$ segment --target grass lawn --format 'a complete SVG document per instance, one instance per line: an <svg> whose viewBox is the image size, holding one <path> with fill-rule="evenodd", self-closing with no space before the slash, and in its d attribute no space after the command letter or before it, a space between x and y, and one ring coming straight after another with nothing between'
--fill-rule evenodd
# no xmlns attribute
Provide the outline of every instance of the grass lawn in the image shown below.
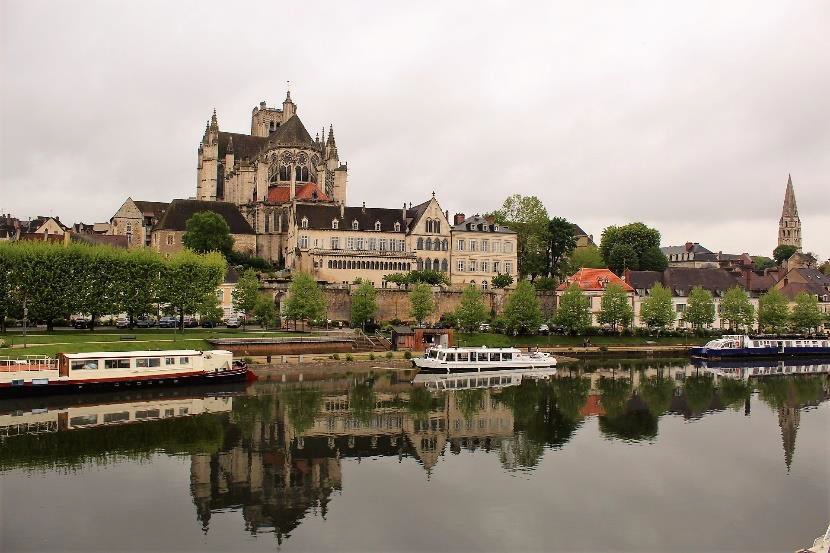
<svg viewBox="0 0 830 553"><path fill-rule="evenodd" d="M545 335L523 336L510 336L494 333L457 333L455 337L457 345L474 347L481 346L495 347L528 346L570 347L583 345L584 337L580 336ZM653 337L631 336L590 336L591 344L595 346L633 346L654 343L661 345L694 345L706 343L711 338L702 338L691 336L686 339L682 337L661 337L657 340Z"/></svg>
<svg viewBox="0 0 830 553"><path fill-rule="evenodd" d="M171 329L121 329L103 328L95 331L83 330L61 330L48 333L44 331L36 331L26 337L27 348L0 348L0 356L45 355L53 356L60 352L69 353L96 351L121 351L144 350L188 349L204 350L213 347L205 340L211 338L254 337L287 336L292 333L253 331L243 332L239 329L203 329L199 328L185 329L183 334ZM23 344L23 338L18 332L0 335L0 337L8 346ZM136 336L135 340L121 341L120 337L125 335Z"/></svg>

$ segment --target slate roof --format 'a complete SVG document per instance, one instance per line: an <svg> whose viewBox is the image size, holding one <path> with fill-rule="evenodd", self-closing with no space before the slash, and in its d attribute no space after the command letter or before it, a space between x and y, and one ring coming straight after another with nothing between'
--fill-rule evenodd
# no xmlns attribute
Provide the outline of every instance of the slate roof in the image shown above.
<svg viewBox="0 0 830 553"><path fill-rule="evenodd" d="M573 235L576 237L587 236L585 237L589 236L580 226L574 223L572 223L573 231Z"/></svg>
<svg viewBox="0 0 830 553"><path fill-rule="evenodd" d="M322 201L329 201L329 198L320 189L316 183L306 183L301 185L297 185L295 191L297 200ZM266 199L267 203L278 204L290 202L290 185L281 185L271 187L268 191Z"/></svg>
<svg viewBox="0 0 830 553"><path fill-rule="evenodd" d="M232 234L254 234L254 230L243 216L235 204L227 202L174 199L162 217L152 230L163 230L186 231L186 221L195 214L200 212L209 211L216 213L224 218L228 225Z"/></svg>
<svg viewBox="0 0 830 553"><path fill-rule="evenodd" d="M751 270L748 274L748 283L746 277L742 274L735 275L737 283L748 289L748 291L755 293L762 293L767 291L774 286L777 281L776 277L770 273L759 274Z"/></svg>
<svg viewBox="0 0 830 553"><path fill-rule="evenodd" d="M332 221L336 218L339 222L339 230L351 230L353 220L358 220L358 228L362 231L374 231L376 221L381 221L381 232L394 232L395 221L400 223L400 231L403 235L406 231L406 225L402 217L402 209L351 207L345 207L343 216L341 218L341 207L336 205L323 205L297 204L296 213L298 225L304 217L308 219L308 229L332 229Z"/></svg>
<svg viewBox="0 0 830 553"><path fill-rule="evenodd" d="M243 159L252 160L258 155L264 145L268 142L268 138L236 133L219 131L218 154L222 161L227 153L229 141L232 137L233 154L235 159Z"/></svg>
<svg viewBox="0 0 830 553"><path fill-rule="evenodd" d="M672 290L673 295L686 297L694 286L700 286L716 295L724 293L738 284L730 272L719 268L669 268L663 274L663 285Z"/></svg>
<svg viewBox="0 0 830 553"><path fill-rule="evenodd" d="M665 256L688 253L703 254L711 254L712 252L698 243L691 243L675 246L668 246L659 248Z"/></svg>
<svg viewBox="0 0 830 553"><path fill-rule="evenodd" d="M830 285L830 276L825 275L822 271L816 268L796 268L789 272L792 273L796 273L808 283L814 283L822 285ZM788 273L785 278L790 274Z"/></svg>
<svg viewBox="0 0 830 553"><path fill-rule="evenodd" d="M626 280L630 286L636 290L650 290L655 284L659 282L662 284L663 273L659 271L626 271Z"/></svg>
<svg viewBox="0 0 830 553"><path fill-rule="evenodd" d="M407 212L407 216L413 221L418 221L423 215L432 200L428 200L408 209Z"/></svg>
<svg viewBox="0 0 830 553"><path fill-rule="evenodd" d="M410 335L414 334L414 332L412 328L408 326L393 326L392 329L396 334L403 335Z"/></svg>
<svg viewBox="0 0 830 553"><path fill-rule="evenodd" d="M496 225L490 220L479 215L475 215L467 218L461 223L452 227L452 230L458 231L477 232L486 232L506 234L516 234L516 232L503 225ZM474 229L469 229L470 225L474 225Z"/></svg>
<svg viewBox="0 0 830 553"><path fill-rule="evenodd" d="M313 147L314 143L299 117L295 114L268 136L267 143L270 146L278 145L280 146ZM236 149L236 139L234 139L234 152Z"/></svg>
<svg viewBox="0 0 830 553"><path fill-rule="evenodd" d="M780 289L781 293L791 301L795 300L796 296L801 292L805 292L809 294L819 296L821 301L828 301L820 298L830 296L830 285L824 285L817 283L810 283L790 282Z"/></svg>
<svg viewBox="0 0 830 553"><path fill-rule="evenodd" d="M127 235L105 235L99 234L77 233L74 232L70 234L73 241L83 242L94 245L105 245L113 247L126 249L128 246Z"/></svg>
<svg viewBox="0 0 830 553"><path fill-rule="evenodd" d="M143 214L148 215L153 215L160 216L167 208L170 204L166 202L138 201L134 200L136 206Z"/></svg>
<svg viewBox="0 0 830 553"><path fill-rule="evenodd" d="M565 291L572 283L576 283L582 290L589 291L600 291L604 290L607 284L614 283L619 284L626 292L634 292L633 288L611 271L607 269L597 269L583 268L578 271L559 286L556 290Z"/></svg>

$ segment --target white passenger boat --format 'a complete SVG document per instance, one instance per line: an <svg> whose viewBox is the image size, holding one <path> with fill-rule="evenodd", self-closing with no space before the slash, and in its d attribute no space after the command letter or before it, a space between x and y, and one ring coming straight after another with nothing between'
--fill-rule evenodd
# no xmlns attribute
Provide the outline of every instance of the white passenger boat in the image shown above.
<svg viewBox="0 0 830 553"><path fill-rule="evenodd" d="M550 368L556 366L556 359L548 353L540 352L525 353L517 348L457 347L438 347L427 348L423 356L413 360L413 365L425 372L436 372L440 373L482 371L530 368Z"/></svg>
<svg viewBox="0 0 830 553"><path fill-rule="evenodd" d="M224 350L203 351L191 350L169 350L163 351L97 352L79 353L60 353L56 359L46 357L10 358L0 359L0 397L16 397L45 394L102 391L130 387L195 385L256 379L241 360L234 361L232 352Z"/></svg>
<svg viewBox="0 0 830 553"><path fill-rule="evenodd" d="M422 385L428 389L437 391L488 388L500 388L520 385L524 379L537 380L548 380L556 374L556 368L541 368L539 369L510 369L488 370L458 373L424 373L420 372L413 378L413 384Z"/></svg>

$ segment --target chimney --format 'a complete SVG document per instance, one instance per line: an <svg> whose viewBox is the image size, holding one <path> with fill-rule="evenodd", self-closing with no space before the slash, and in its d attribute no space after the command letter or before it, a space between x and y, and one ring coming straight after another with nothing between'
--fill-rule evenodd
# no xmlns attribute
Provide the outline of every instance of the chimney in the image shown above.
<svg viewBox="0 0 830 553"><path fill-rule="evenodd" d="M344 203L341 203L340 206L340 215L341 219L344 218Z"/></svg>
<svg viewBox="0 0 830 553"><path fill-rule="evenodd" d="M686 242L685 245L685 249L687 252L691 251L694 245L694 244L690 242Z"/></svg>
<svg viewBox="0 0 830 553"><path fill-rule="evenodd" d="M366 211L366 207L365 200L362 204L362 212L365 213Z"/></svg>
<svg viewBox="0 0 830 553"><path fill-rule="evenodd" d="M458 225L463 223L466 218L464 214L462 213L456 213L454 216L453 223L454 225Z"/></svg>
<svg viewBox="0 0 830 553"><path fill-rule="evenodd" d="M402 221L405 221L406 219L406 213L407 211L406 202L404 202L402 210Z"/></svg>
<svg viewBox="0 0 830 553"><path fill-rule="evenodd" d="M752 290L751 289L751 274L752 270L747 268L743 269L745 280L745 289L748 291Z"/></svg>

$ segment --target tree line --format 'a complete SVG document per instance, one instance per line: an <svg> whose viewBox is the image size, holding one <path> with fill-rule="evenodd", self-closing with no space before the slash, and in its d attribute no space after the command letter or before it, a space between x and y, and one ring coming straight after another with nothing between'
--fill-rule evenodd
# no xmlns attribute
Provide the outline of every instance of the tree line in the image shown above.
<svg viewBox="0 0 830 553"><path fill-rule="evenodd" d="M74 314L89 315L92 329L98 316L126 313L132 322L142 314L155 312L160 305L178 316L181 328L184 316L217 308L216 288L223 280L226 269L225 259L218 253L198 254L188 250L166 258L148 249L124 250L107 246L79 244L58 245L36 242L0 243L0 323L4 332L7 318L23 318L25 308L30 320L43 321L51 331L56 320L67 319Z"/></svg>

